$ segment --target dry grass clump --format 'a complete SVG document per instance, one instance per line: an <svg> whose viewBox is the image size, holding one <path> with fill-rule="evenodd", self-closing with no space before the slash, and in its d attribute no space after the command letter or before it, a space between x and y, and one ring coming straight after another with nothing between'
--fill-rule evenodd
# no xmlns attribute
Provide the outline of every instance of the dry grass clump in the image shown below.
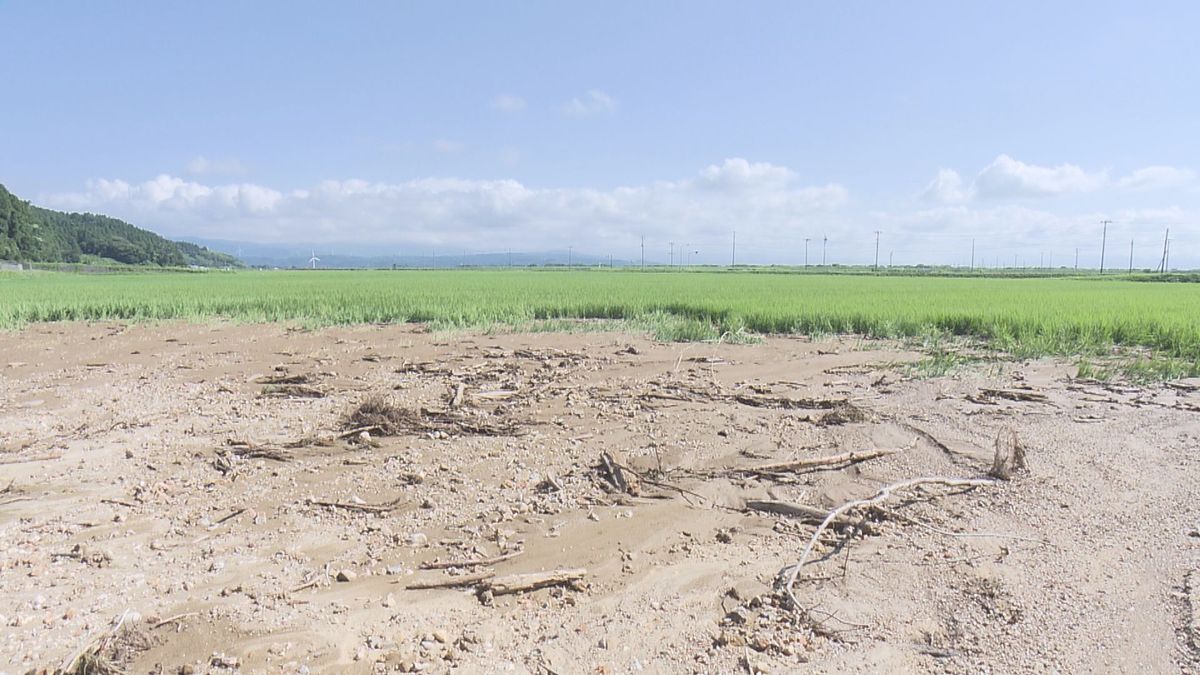
<svg viewBox="0 0 1200 675"><path fill-rule="evenodd" d="M349 412L343 423L343 430L364 430L376 435L391 436L406 434L429 434L437 436L481 435L486 436L510 436L519 435L523 424L516 420L473 408L462 408L439 410L405 408L397 404L385 395L375 394L368 397Z"/></svg>

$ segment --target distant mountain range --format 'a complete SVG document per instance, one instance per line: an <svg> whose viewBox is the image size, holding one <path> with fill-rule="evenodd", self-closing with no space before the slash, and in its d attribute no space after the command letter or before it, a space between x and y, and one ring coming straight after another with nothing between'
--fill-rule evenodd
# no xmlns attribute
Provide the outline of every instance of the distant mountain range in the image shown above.
<svg viewBox="0 0 1200 675"><path fill-rule="evenodd" d="M27 262L86 262L160 266L241 267L241 262L232 256L216 252L191 242L175 242L117 219L89 213L67 213L36 207L17 197L0 184L0 259Z"/></svg>
<svg viewBox="0 0 1200 675"><path fill-rule="evenodd" d="M598 256L566 250L477 253L423 250L419 253L406 254L402 245L393 253L380 253L379 248L353 244L298 244L283 245L196 238L173 241L118 219L90 213L66 213L38 207L18 198L0 184L0 261L120 264L172 267L188 266L222 268L250 266L276 268L308 268L314 266L311 257L318 257L315 267L328 269L367 268L433 268L557 266L638 266L639 261Z"/></svg>

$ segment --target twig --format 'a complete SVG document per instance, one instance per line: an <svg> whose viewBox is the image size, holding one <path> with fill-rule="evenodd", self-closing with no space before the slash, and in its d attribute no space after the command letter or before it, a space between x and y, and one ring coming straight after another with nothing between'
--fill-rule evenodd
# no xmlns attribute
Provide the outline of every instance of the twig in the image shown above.
<svg viewBox="0 0 1200 675"><path fill-rule="evenodd" d="M316 500L310 499L309 503L313 505L370 513L388 513L398 508L404 504L403 497L399 497L392 501L382 504L362 504L339 502Z"/></svg>
<svg viewBox="0 0 1200 675"><path fill-rule="evenodd" d="M490 558L483 559L456 561L432 562L421 563L420 568L426 570L430 570L487 566L493 565L508 560L515 558L523 553L523 550L518 550L510 553Z"/></svg>
<svg viewBox="0 0 1200 675"><path fill-rule="evenodd" d="M584 578L587 573L587 569L577 568L513 575L491 578L483 584L484 589L497 596L518 593L535 590L547 587L574 583Z"/></svg>
<svg viewBox="0 0 1200 675"><path fill-rule="evenodd" d="M245 512L247 509L243 507L223 517L214 523L210 528L211 529L215 528L220 525L235 518Z"/></svg>
<svg viewBox="0 0 1200 675"><path fill-rule="evenodd" d="M832 523L852 510L873 506L890 498L895 492L925 485L938 485L969 488L995 484L993 479L958 479L939 477L920 477L887 485L868 498L850 501L830 511L810 538L796 563L792 565L785 584L785 591L795 608L802 607L795 595L794 588L802 568L808 563L812 553L822 534Z"/></svg>
<svg viewBox="0 0 1200 675"><path fill-rule="evenodd" d="M354 428L338 434L336 437L339 440L359 435L364 432L377 432L382 431L380 425L368 425Z"/></svg>
<svg viewBox="0 0 1200 675"><path fill-rule="evenodd" d="M198 612L187 612L164 619L150 626L151 631L152 630L156 629L168 624L177 622L185 618L198 615Z"/></svg>
<svg viewBox="0 0 1200 675"><path fill-rule="evenodd" d="M103 503L123 506L131 508L137 508L139 505L129 502L120 500L112 499L101 499L100 502Z"/></svg>
<svg viewBox="0 0 1200 675"><path fill-rule="evenodd" d="M778 473L847 465L902 452L911 449L917 443L915 438L911 443L899 448L879 448L851 451L835 455L776 463L743 469L736 469L736 473L763 474L774 474Z"/></svg>

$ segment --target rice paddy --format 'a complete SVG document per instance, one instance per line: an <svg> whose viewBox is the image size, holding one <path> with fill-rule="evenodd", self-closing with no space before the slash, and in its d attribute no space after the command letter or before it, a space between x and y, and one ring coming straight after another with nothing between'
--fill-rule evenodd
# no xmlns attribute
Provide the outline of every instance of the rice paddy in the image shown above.
<svg viewBox="0 0 1200 675"><path fill-rule="evenodd" d="M82 320L225 320L249 322L292 322L309 327L346 324L424 322L437 329L505 327L548 330L620 327L646 330L665 340L745 339L756 334L850 334L886 338L972 338L1015 357L1046 355L1105 356L1118 346L1125 358L1168 362L1171 376L1200 374L1200 288L1192 284L1141 283L1113 278L963 278L687 272L485 270L411 271L284 271L193 274L121 274L94 276L46 273L0 275L0 327L15 328L32 322Z"/></svg>

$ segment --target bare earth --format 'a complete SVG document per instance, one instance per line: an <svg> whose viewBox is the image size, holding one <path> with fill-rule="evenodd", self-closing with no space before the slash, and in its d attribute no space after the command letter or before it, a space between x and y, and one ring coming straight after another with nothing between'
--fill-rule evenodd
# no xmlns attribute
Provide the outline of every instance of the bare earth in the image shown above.
<svg viewBox="0 0 1200 675"><path fill-rule="evenodd" d="M1068 363L1002 363L943 378L915 379L896 364L920 358L894 344L848 339L817 343L800 338L770 338L760 345L676 345L617 334L431 334L412 326L293 330L282 326L49 324L0 336L0 672L61 667L92 647L128 672L502 672L525 673L968 672L1198 672L1200 588L1200 391L1192 384L1143 388L1072 382ZM828 510L893 482L920 476L983 478L992 463L993 440L1011 428L1027 451L1029 469L1011 480L964 491L938 487L909 490L823 536L795 591L803 607L793 609L774 585L781 569L798 559L816 524L746 508L747 500L773 500ZM338 438L358 404L378 395L420 428ZM833 468L747 472L750 467L874 448L901 452ZM586 569L579 581L504 595L509 574ZM498 576L456 588L409 590L409 585L490 574ZM490 565L422 570L422 564L498 559ZM607 452L629 489L601 464Z"/></svg>

